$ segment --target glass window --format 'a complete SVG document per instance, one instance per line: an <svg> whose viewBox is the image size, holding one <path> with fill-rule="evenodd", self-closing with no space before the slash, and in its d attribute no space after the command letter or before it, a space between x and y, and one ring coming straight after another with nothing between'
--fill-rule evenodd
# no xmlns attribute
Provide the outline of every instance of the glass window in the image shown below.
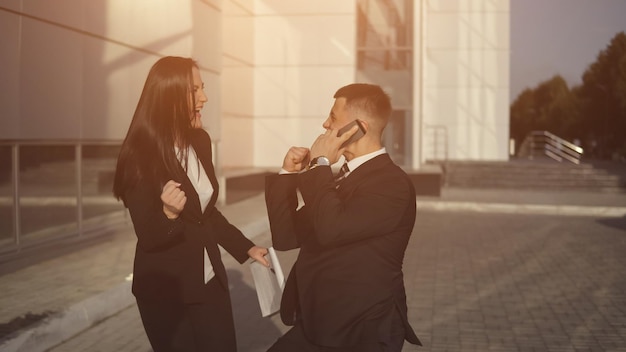
<svg viewBox="0 0 626 352"><path fill-rule="evenodd" d="M409 156L410 158L412 128L411 119L411 111L394 110L386 128L384 132L384 145L387 151L396 164L401 165L409 165L410 163Z"/></svg>
<svg viewBox="0 0 626 352"><path fill-rule="evenodd" d="M90 226L90 223L96 222L107 214L125 209L124 208L122 202L118 202L114 197L112 191L113 181L117 158L121 146L103 145L85 145L82 149L82 189L83 197L82 201L84 226Z"/></svg>
<svg viewBox="0 0 626 352"><path fill-rule="evenodd" d="M413 96L413 0L357 0L357 81L377 84L387 91L391 98L394 111L385 131L384 142L388 152L394 161L400 165L406 166L411 164L411 156Z"/></svg>
<svg viewBox="0 0 626 352"><path fill-rule="evenodd" d="M413 1L409 0L392 1L376 0L359 0L357 4L357 45L358 49L357 66L359 70L412 70L413 20Z"/></svg>
<svg viewBox="0 0 626 352"><path fill-rule="evenodd" d="M14 217L14 209L13 190L12 175L13 171L12 154L12 149L10 145L0 145L0 247L15 244Z"/></svg>
<svg viewBox="0 0 626 352"><path fill-rule="evenodd" d="M22 145L19 151L19 189L20 223L20 242L47 240L52 237L69 235L77 232L77 196L75 150L75 146L55 145Z"/></svg>

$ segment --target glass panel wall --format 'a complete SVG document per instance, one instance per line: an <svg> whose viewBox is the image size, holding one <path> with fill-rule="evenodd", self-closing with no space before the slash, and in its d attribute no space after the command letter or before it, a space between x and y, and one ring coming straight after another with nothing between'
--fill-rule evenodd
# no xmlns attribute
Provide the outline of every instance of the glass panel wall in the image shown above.
<svg viewBox="0 0 626 352"><path fill-rule="evenodd" d="M386 71L399 70L410 71L412 67L413 18L413 0L358 0L357 7L357 44L358 48L357 67L361 70L382 70Z"/></svg>
<svg viewBox="0 0 626 352"><path fill-rule="evenodd" d="M24 145L19 148L19 182L20 232L20 241L33 241L48 240L52 236L61 236L77 230L77 185L76 174L75 147L71 145Z"/></svg>
<svg viewBox="0 0 626 352"><path fill-rule="evenodd" d="M108 213L123 210L123 204L115 199L112 192L113 180L117 158L120 148L118 145L84 145L82 149L82 192L83 196L82 201L82 218L86 226L104 219Z"/></svg>
<svg viewBox="0 0 626 352"><path fill-rule="evenodd" d="M113 177L120 144L108 142L83 145L78 142L36 141L0 141L0 255L16 253L25 248L45 242L78 238L88 232L117 223L124 210L123 203L116 200L112 194Z"/></svg>
<svg viewBox="0 0 626 352"><path fill-rule="evenodd" d="M0 145L0 247L15 244L14 214L13 212L14 206L12 177L13 172L12 157L12 149L10 145Z"/></svg>
<svg viewBox="0 0 626 352"><path fill-rule="evenodd" d="M400 165L409 166L411 158L412 124L413 94L413 0L357 0L357 81L377 84L382 86L391 96L394 111L386 131L384 138L385 147L394 161Z"/></svg>
<svg viewBox="0 0 626 352"><path fill-rule="evenodd" d="M384 134L384 145L387 151L394 162L399 165L410 165L410 152L412 149L412 123L411 115L410 111L400 110L394 110L386 128Z"/></svg>

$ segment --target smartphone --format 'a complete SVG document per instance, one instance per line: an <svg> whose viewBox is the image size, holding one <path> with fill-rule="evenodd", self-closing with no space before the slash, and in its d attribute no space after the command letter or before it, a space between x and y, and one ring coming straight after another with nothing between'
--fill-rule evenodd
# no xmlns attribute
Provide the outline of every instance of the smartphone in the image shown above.
<svg viewBox="0 0 626 352"><path fill-rule="evenodd" d="M359 139L365 135L365 130L360 120L356 119L343 127L338 131L338 136L340 136L344 133L348 131L356 124L359 128L349 139L342 144L340 148L343 148L352 143L357 141Z"/></svg>

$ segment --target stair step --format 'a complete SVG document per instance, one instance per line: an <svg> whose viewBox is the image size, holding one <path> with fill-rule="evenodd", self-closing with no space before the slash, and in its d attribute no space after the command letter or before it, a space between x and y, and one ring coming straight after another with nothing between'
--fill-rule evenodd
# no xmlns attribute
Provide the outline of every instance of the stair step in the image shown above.
<svg viewBox="0 0 626 352"><path fill-rule="evenodd" d="M606 162L587 162L579 165L560 163L553 161L539 160L535 161L523 160L513 160L508 162L498 161L491 162L479 161L475 162L469 161L453 161L445 164L445 182L447 186L472 188L482 188L486 187L503 188L545 189L569 190L576 189L583 190L595 190L605 192L626 192L626 165L618 163Z"/></svg>

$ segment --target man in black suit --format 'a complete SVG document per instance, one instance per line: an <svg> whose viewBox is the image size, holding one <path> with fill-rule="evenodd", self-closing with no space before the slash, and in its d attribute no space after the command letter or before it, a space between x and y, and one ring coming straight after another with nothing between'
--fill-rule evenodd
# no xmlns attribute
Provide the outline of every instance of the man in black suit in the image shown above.
<svg viewBox="0 0 626 352"><path fill-rule="evenodd" d="M274 248L278 250L301 249L287 281L281 304L281 317L284 323L293 327L270 348L271 352L290 351L401 351L404 341L421 345L407 319L407 308L402 269L404 254L414 225L416 208L414 188L409 178L390 158L382 144L382 135L391 113L391 104L388 96L379 86L367 84L352 84L341 88L334 94L335 102L323 126L327 131L318 137L310 148L291 147L285 156L280 174L269 176L266 181L266 200ZM355 119L361 120L365 134L355 142L342 146L358 129L357 125L339 137L338 130ZM346 158L348 171L336 181L330 166L338 161L342 155ZM298 209L298 189L305 205Z"/></svg>

